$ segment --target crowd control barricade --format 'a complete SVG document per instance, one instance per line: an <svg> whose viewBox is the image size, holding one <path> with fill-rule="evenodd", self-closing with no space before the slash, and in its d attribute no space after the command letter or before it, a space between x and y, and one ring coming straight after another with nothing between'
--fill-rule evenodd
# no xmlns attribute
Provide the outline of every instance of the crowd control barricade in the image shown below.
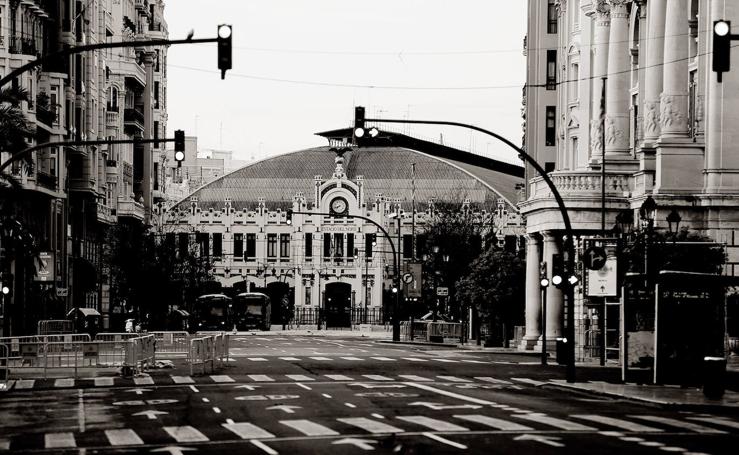
<svg viewBox="0 0 739 455"><path fill-rule="evenodd" d="M230 335L226 333L221 333L214 336L214 360L218 359L220 368L224 366L224 362L228 362L229 354L229 343Z"/></svg>
<svg viewBox="0 0 739 455"><path fill-rule="evenodd" d="M183 331L181 332L174 331L172 332L148 332L148 334L154 336L156 343L156 352L159 354L177 354L188 355L189 343L191 337L188 333Z"/></svg>
<svg viewBox="0 0 739 455"><path fill-rule="evenodd" d="M43 344L43 361L44 377L47 377L49 372L61 369L73 370L74 377L77 378L80 370L86 370L106 368L116 368L126 366L128 359L127 351L129 345L112 342L102 341L86 341L73 343L57 342Z"/></svg>
<svg viewBox="0 0 739 455"><path fill-rule="evenodd" d="M429 322L427 330L427 339L432 341L433 337L439 337L444 339L449 338L453 338L460 339L462 335L462 323L433 322Z"/></svg>
<svg viewBox="0 0 739 455"><path fill-rule="evenodd" d="M64 319L66 320L42 320L38 321L37 331L37 335L70 334L74 332L74 321Z"/></svg>
<svg viewBox="0 0 739 455"><path fill-rule="evenodd" d="M8 349L6 345L0 345L0 381L6 381L10 378L9 369L9 364L8 366L9 358L9 354Z"/></svg>
<svg viewBox="0 0 739 455"><path fill-rule="evenodd" d="M0 351L5 352L6 360L5 364L9 374L13 370L43 369L44 343L39 341L39 337L35 336L20 336L18 337L10 337L0 338Z"/></svg>
<svg viewBox="0 0 739 455"><path fill-rule="evenodd" d="M206 365L210 363L212 373L214 370L214 357L215 351L214 336L205 336L207 337L194 338L190 340L190 346L188 354L188 361L190 364L190 374L194 375L194 367L197 365L202 365L202 374L206 374Z"/></svg>

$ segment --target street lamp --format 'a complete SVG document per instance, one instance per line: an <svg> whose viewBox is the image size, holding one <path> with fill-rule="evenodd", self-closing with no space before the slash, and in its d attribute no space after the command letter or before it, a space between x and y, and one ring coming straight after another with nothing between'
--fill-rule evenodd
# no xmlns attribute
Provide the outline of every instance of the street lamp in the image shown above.
<svg viewBox="0 0 739 455"><path fill-rule="evenodd" d="M644 254L644 267L645 281L648 291L650 282L648 264L651 238L654 227L654 222L657 209L657 204L651 196L648 196L642 204L639 210L639 214L643 225L646 225L646 232Z"/></svg>
<svg viewBox="0 0 739 455"><path fill-rule="evenodd" d="M675 236L679 233L679 225L681 221L681 217L677 211L674 208L666 218L668 225L669 232Z"/></svg>

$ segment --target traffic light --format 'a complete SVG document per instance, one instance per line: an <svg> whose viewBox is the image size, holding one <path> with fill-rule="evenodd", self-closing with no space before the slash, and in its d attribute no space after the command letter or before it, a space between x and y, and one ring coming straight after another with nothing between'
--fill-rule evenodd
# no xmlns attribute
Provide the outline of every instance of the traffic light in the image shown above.
<svg viewBox="0 0 739 455"><path fill-rule="evenodd" d="M4 297L8 297L12 294L13 286L13 275L9 273L3 273L0 277L0 291Z"/></svg>
<svg viewBox="0 0 739 455"><path fill-rule="evenodd" d="M218 67L221 71L221 78L225 79L226 71L232 69L232 26L230 25L222 24L218 26L218 39L217 43L218 47Z"/></svg>
<svg viewBox="0 0 739 455"><path fill-rule="evenodd" d="M552 254L552 275L551 282L555 287L560 288L564 281L564 267L563 256L560 254Z"/></svg>
<svg viewBox="0 0 739 455"><path fill-rule="evenodd" d="M178 167L181 166L182 161L184 161L185 157L185 134L183 130L175 130L175 151L174 156L175 160L178 164Z"/></svg>
<svg viewBox="0 0 739 455"><path fill-rule="evenodd" d="M549 285L549 280L547 276L547 263L546 261L542 261L541 263L540 261L540 286L543 287L548 287Z"/></svg>
<svg viewBox="0 0 739 455"><path fill-rule="evenodd" d="M357 144L357 139L362 139L365 135L369 135L372 139L379 135L379 131L377 128L373 127L368 130L365 126L365 108L361 106L357 106L355 109L355 116L353 134L354 143Z"/></svg>
<svg viewBox="0 0 739 455"><path fill-rule="evenodd" d="M713 71L717 73L717 81L722 83L722 73L730 71L730 46L732 37L731 32L731 21L718 20L713 22L713 54L712 67Z"/></svg>
<svg viewBox="0 0 739 455"><path fill-rule="evenodd" d="M286 215L286 222L288 225L292 225L292 221L293 213L292 209L288 209Z"/></svg>
<svg viewBox="0 0 739 455"><path fill-rule="evenodd" d="M358 259L359 255L359 251L358 248L354 248L354 253L353 251L354 255L353 253L355 259Z"/></svg>

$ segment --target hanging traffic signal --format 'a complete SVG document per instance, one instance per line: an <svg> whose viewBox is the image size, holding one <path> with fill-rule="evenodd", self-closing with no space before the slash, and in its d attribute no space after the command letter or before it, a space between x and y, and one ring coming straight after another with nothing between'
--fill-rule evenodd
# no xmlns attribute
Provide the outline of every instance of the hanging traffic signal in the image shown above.
<svg viewBox="0 0 739 455"><path fill-rule="evenodd" d="M286 213L286 224L291 225L292 223L293 211L292 209L288 209Z"/></svg>
<svg viewBox="0 0 739 455"><path fill-rule="evenodd" d="M218 67L221 71L221 79L225 79L226 71L232 69L232 26L230 25L222 24L218 26L218 39L217 43L218 47Z"/></svg>
<svg viewBox="0 0 739 455"><path fill-rule="evenodd" d="M717 73L717 82L722 83L722 73L730 70L730 46L732 38L730 21L719 20L713 22L713 52L712 67L713 71Z"/></svg>
<svg viewBox="0 0 739 455"><path fill-rule="evenodd" d="M175 130L175 151L174 156L175 160L178 164L178 168L185 159L185 134L183 130Z"/></svg>
<svg viewBox="0 0 739 455"><path fill-rule="evenodd" d="M541 263L540 261L540 286L543 287L548 287L549 285L549 280L547 276L547 263L546 261L542 261Z"/></svg>
<svg viewBox="0 0 739 455"><path fill-rule="evenodd" d="M552 254L552 275L551 282L555 287L560 288L564 281L564 267L563 256L560 254Z"/></svg>
<svg viewBox="0 0 739 455"><path fill-rule="evenodd" d="M13 275L9 273L3 273L0 277L0 290L5 298L11 295L13 288Z"/></svg>
<svg viewBox="0 0 739 455"><path fill-rule="evenodd" d="M353 134L356 142L356 138L362 138L365 134L365 108L361 106L356 106L355 109L354 127Z"/></svg>

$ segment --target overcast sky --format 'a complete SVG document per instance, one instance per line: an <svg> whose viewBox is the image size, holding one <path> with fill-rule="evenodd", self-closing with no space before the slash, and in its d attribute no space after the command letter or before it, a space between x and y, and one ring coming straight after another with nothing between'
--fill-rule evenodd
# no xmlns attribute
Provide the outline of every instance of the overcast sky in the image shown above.
<svg viewBox="0 0 739 455"><path fill-rule="evenodd" d="M368 116L460 121L492 129L520 145L522 133L522 88L525 81L525 59L521 53L525 29L526 1L519 0L169 0L165 12L171 39L184 38L192 28L196 37L214 37L219 23L233 23L234 56L233 68L222 82L217 68L215 44L174 46L169 49L168 66L169 131L184 129L188 135L197 135L200 148L220 148L234 150L236 159L257 159L314 146L326 145L326 141L313 133L351 126L354 105L365 105ZM411 127L412 135L438 140L443 133L444 143L466 149L471 146L481 153L509 161L516 161L515 154L484 136L452 128Z"/></svg>

